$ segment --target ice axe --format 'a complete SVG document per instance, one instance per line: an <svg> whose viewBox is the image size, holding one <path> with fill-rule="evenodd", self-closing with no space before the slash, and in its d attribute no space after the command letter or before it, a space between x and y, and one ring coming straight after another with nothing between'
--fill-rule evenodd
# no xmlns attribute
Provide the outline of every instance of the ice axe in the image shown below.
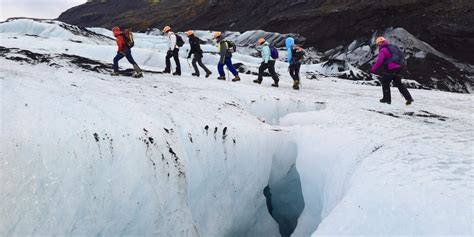
<svg viewBox="0 0 474 237"><path fill-rule="evenodd" d="M190 69L192 69L191 63L189 62L189 58L187 58L187 62Z"/></svg>

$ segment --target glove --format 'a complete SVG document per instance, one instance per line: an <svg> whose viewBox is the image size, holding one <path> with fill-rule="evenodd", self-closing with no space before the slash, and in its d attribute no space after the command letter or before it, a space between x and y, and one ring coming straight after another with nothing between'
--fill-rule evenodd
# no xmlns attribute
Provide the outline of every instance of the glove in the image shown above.
<svg viewBox="0 0 474 237"><path fill-rule="evenodd" d="M167 55L172 55L173 54L172 50L168 50L167 53Z"/></svg>
<svg viewBox="0 0 474 237"><path fill-rule="evenodd" d="M126 54L122 51L118 51L117 54L125 55Z"/></svg>

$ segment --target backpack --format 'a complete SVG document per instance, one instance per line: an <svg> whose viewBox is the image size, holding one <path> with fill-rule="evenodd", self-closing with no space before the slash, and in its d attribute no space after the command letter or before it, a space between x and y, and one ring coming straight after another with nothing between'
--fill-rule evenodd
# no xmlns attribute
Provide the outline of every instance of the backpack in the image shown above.
<svg viewBox="0 0 474 237"><path fill-rule="evenodd" d="M387 65L393 62L401 66L405 65L405 58L404 54L399 47L390 44L388 45L387 46L388 51L389 50L392 55L392 57L386 61L386 63Z"/></svg>
<svg viewBox="0 0 474 237"><path fill-rule="evenodd" d="M182 47L184 44L184 39L183 41L182 37L177 34L175 34L176 36L176 44L178 47Z"/></svg>
<svg viewBox="0 0 474 237"><path fill-rule="evenodd" d="M275 49L277 48L273 46L269 46L270 48L270 53L271 51L270 55L271 53L271 58L276 60L277 59L279 58L279 53L277 49Z"/></svg>
<svg viewBox="0 0 474 237"><path fill-rule="evenodd" d="M125 29L123 33L122 34L123 37L126 44L129 48L133 48L134 46L134 39L132 31L128 30L130 29Z"/></svg>
<svg viewBox="0 0 474 237"><path fill-rule="evenodd" d="M305 51L301 48L297 47L299 48L293 48L292 53L292 60L293 64L298 63L299 63L303 60L305 55Z"/></svg>
<svg viewBox="0 0 474 237"><path fill-rule="evenodd" d="M225 40L225 41L227 44L227 50L229 53L233 53L237 52L237 47L235 43L231 41Z"/></svg>

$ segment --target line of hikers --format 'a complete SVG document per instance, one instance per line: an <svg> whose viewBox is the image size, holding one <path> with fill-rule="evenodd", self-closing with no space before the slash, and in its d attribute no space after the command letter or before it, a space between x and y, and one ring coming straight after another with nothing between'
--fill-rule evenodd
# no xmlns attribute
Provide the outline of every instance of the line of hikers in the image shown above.
<svg viewBox="0 0 474 237"><path fill-rule="evenodd" d="M112 76L120 76L118 62L125 57L133 65L135 72L132 77L143 77L143 72L134 60L130 50L134 45L133 33L127 29L122 32L119 27L114 27L112 30L117 42L118 48L118 52L114 59L113 70ZM219 59L217 67L219 75L218 80L226 80L224 65L232 73L233 77L232 81L236 82L241 80L237 71L232 62L232 56L236 51L236 44L229 40L226 40L221 32L213 32L213 39L216 40ZM171 73L180 77L181 74L181 64L179 58L179 50L184 44L183 38L172 31L170 26L165 26L162 32L167 35L169 42L166 57L166 66L163 73ZM262 55L262 62L259 69L258 77L254 82L258 84L262 84L264 72L268 69L274 81L272 87L279 87L279 79L275 69L275 63L278 58L278 51L275 47L270 45L264 38L260 38L257 43L261 47ZM290 75L294 81L293 89L300 90L300 79L299 72L305 52L302 47L295 44L295 40L289 36L286 41L286 46L288 50L288 58ZM205 71L205 77L207 78L213 73L202 63L203 53L201 47L202 41L190 30L184 33L188 36L190 47L187 59L190 59L193 55L192 64L195 72L191 75L199 77L200 73L198 65ZM176 66L176 70L172 73L171 68L171 58L173 58Z"/></svg>
<svg viewBox="0 0 474 237"><path fill-rule="evenodd" d="M371 69L371 73L376 73L380 68L384 69L381 80L383 97L379 102L384 103L391 104L391 100L390 85L392 81L406 100L406 105L410 105L414 101L406 87L401 82L402 77L401 73L404 62L404 56L402 51L396 46L391 44L383 37L376 38L376 44L379 48L379 54L376 62ZM124 56L133 65L135 72L133 76L138 78L143 76L142 71L133 58L131 54L131 49L134 45L133 33L127 29L122 32L119 27L114 27L112 30L117 42L118 47L118 51L113 64L113 76L119 75L118 63ZM234 77L231 81L236 82L241 80L237 71L232 62L232 54L236 52L236 45L231 41L225 39L221 32L213 32L213 39L216 40L219 57L218 68L219 75L218 80L226 80L224 68L225 65ZM258 78L252 82L262 84L264 71L268 70L274 82L271 87L279 87L279 78L275 70L276 59L279 57L278 50L263 38L260 38L256 44L261 47L262 62L259 68ZM288 37L285 42L288 53L289 72L293 82L293 89L300 90L300 69L305 53L304 49L300 46L296 44L293 37ZM179 49L184 45L184 41L180 36L173 32L169 26L165 26L162 32L168 36L169 42L166 58L166 66L163 73L171 73L171 58L175 60L176 68L172 75L181 76L181 66L179 58ZM187 59L194 55L192 62L195 72L191 75L199 77L200 73L198 65L206 72L205 77L207 78L213 73L202 63L203 51L200 46L202 42L199 38L195 36L193 31L190 30L184 33L188 36L190 47Z"/></svg>

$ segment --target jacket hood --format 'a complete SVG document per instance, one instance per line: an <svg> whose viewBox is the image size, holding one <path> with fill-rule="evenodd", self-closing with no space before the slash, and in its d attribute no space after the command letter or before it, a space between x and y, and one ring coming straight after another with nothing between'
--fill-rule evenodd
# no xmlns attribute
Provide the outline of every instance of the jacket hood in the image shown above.
<svg viewBox="0 0 474 237"><path fill-rule="evenodd" d="M116 37L121 35L121 31L120 28L116 27L114 27L112 31L115 37Z"/></svg>
<svg viewBox="0 0 474 237"><path fill-rule="evenodd" d="M286 40L286 48L292 48L294 46L295 42L294 38L290 37L289 36Z"/></svg>

